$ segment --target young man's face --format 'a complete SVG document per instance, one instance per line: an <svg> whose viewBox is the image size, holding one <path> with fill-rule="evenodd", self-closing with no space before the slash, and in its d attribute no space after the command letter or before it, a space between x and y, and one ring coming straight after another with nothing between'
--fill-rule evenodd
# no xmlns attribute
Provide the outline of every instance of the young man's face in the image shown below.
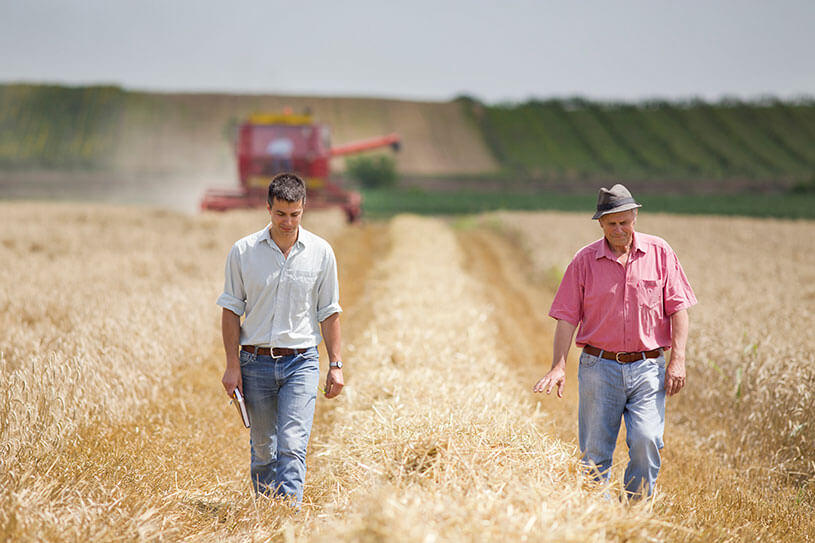
<svg viewBox="0 0 815 543"><path fill-rule="evenodd" d="M278 235L286 237L296 235L298 231L303 212L303 201L290 202L276 198L275 197L271 205L266 204L271 216L272 230L272 236Z"/></svg>

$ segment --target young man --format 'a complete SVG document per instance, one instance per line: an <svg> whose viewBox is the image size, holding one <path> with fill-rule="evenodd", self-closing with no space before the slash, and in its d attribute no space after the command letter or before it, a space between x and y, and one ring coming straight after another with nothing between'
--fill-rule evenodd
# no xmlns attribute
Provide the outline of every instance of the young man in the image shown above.
<svg viewBox="0 0 815 543"><path fill-rule="evenodd" d="M565 272L549 313L557 322L554 340L552 369L532 388L534 392L549 392L556 385L558 398L563 396L566 359L575 331L580 326L575 343L582 348L578 373L579 389L579 444L586 463L596 469L598 481L607 481L621 421L625 420L629 462L623 478L628 496L652 495L661 463L659 450L663 447L665 396L678 393L685 385L685 349L688 330L688 309L697 301L675 253L665 241L655 236L635 232L638 204L624 185L616 184L611 189L601 188L594 218L599 220L605 237L579 250ZM669 348L672 352L667 369L663 350Z"/></svg>
<svg viewBox="0 0 815 543"><path fill-rule="evenodd" d="M275 176L269 186L267 204L272 221L263 229L236 242L229 253L226 265L224 291L216 303L222 307L222 331L226 357L226 368L221 382L230 397L236 388L243 394L250 420L251 476L255 491L294 500L297 506L302 502L306 452L312 424L319 378L318 343L324 337L330 365L325 382L325 398L335 398L343 388L339 294L335 256L329 244L300 226L306 198L304 181L294 174L285 173Z"/></svg>

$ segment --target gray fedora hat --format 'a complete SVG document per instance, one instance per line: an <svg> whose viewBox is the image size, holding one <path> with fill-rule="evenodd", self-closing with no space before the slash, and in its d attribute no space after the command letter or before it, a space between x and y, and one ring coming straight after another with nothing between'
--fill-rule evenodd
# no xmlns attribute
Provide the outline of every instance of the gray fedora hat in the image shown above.
<svg viewBox="0 0 815 543"><path fill-rule="evenodd" d="M598 219L603 215L625 211L641 207L634 199L629 190L621 184L615 184L611 189L601 188L598 195L597 210L592 219Z"/></svg>

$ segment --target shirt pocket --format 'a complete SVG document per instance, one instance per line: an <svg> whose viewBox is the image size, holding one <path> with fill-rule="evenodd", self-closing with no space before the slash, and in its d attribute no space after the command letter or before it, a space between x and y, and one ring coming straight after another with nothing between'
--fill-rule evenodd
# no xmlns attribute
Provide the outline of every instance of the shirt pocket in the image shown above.
<svg viewBox="0 0 815 543"><path fill-rule="evenodd" d="M288 270L286 273L286 287L292 313L296 315L301 316L306 314L313 310L315 302L315 295L316 287L319 275L319 271L295 270Z"/></svg>
<svg viewBox="0 0 815 543"><path fill-rule="evenodd" d="M649 308L653 310L658 310L661 314L661 310L663 303L663 290L660 282L655 280L644 279L637 282L637 299L640 306Z"/></svg>
<svg viewBox="0 0 815 543"><path fill-rule="evenodd" d="M640 280L637 284L637 301L639 308L639 317L640 331L647 336L652 336L658 328L663 318L663 290L660 282L656 280Z"/></svg>

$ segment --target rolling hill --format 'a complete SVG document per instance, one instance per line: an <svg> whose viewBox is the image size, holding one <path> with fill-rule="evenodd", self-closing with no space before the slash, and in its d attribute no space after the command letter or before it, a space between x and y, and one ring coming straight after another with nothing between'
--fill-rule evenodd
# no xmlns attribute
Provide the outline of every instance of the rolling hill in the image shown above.
<svg viewBox="0 0 815 543"><path fill-rule="evenodd" d="M16 84L0 86L0 172L49 171L115 172L119 175L203 175L230 185L235 179L231 141L238 121L255 111L310 110L316 119L331 126L336 144L395 131L402 134L404 145L396 160L404 185L433 189L495 189L503 187L579 191L613 180L622 180L639 190L656 192L736 193L747 189L779 192L801 184L811 184L815 169L815 100L784 102L769 98L755 103L733 100L710 103L699 101L671 102L657 101L634 104L591 102L578 98L489 105L464 97L448 102L421 102L386 99L135 92L112 86L73 87ZM343 170L342 159L336 159L335 170Z"/></svg>
<svg viewBox="0 0 815 543"><path fill-rule="evenodd" d="M310 110L316 119L332 127L334 143L342 143L396 131L401 134L405 143L397 159L398 170L407 175L475 174L495 170L496 165L475 126L458 103L431 103L376 99L209 94L161 94L127 91L117 87L66 87L39 85L0 85L0 169L13 170L38 168L106 170L154 174L204 173L221 176L229 183L235 178L232 152L233 131L238 122L255 111L280 111L286 106L295 111ZM335 166L342 170L342 161Z"/></svg>

